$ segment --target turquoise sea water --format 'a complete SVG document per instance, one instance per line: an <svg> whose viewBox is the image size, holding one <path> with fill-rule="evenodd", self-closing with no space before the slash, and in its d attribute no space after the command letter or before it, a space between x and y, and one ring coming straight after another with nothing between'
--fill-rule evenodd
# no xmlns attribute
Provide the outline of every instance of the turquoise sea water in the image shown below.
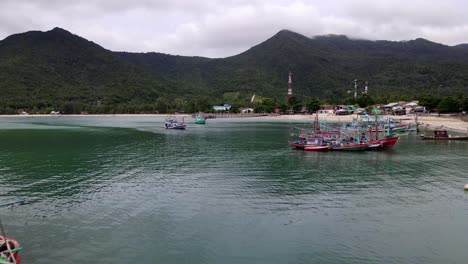
<svg viewBox="0 0 468 264"><path fill-rule="evenodd" d="M147 117L25 117L19 118L0 118L0 203L26 198L27 204L10 208L0 208L0 216L8 235L18 240L24 248L23 257L24 263L248 263L466 263L468 256L468 194L464 193L463 186L468 183L468 142L439 142L419 140L415 134L404 135L393 150L377 152L349 153L333 152L321 153L297 151L287 145L290 128L301 123L252 119L226 119L208 120L206 125L195 125L191 119L187 131L164 130L162 126L163 118Z"/></svg>

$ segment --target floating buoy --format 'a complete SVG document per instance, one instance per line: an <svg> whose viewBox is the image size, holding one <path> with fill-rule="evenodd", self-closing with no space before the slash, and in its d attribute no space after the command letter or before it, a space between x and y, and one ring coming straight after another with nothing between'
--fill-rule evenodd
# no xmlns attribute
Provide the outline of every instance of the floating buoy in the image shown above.
<svg viewBox="0 0 468 264"><path fill-rule="evenodd" d="M464 187L465 188L463 189L468 191L468 185L467 183Z"/></svg>

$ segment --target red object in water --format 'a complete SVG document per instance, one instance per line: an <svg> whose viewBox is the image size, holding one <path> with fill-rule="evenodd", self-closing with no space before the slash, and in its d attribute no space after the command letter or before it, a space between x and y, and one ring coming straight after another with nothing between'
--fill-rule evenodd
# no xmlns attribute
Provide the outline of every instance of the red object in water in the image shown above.
<svg viewBox="0 0 468 264"><path fill-rule="evenodd" d="M19 252L21 249L19 243L15 240L11 238L0 236L0 256L2 260L6 260L8 262L1 262L4 263L21 264L21 255Z"/></svg>
<svg viewBox="0 0 468 264"><path fill-rule="evenodd" d="M393 147L398 141L400 137L398 136L389 136L381 140L383 144L382 144L384 148L387 147Z"/></svg>

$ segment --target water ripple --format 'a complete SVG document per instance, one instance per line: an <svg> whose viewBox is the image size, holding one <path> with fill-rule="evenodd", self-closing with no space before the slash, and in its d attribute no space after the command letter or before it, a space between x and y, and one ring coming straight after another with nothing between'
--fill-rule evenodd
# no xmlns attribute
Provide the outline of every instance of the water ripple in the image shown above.
<svg viewBox="0 0 468 264"><path fill-rule="evenodd" d="M463 263L466 238L460 230L467 229L468 197L460 190L466 182L468 143L444 144L421 141L411 134L403 137L393 151L354 153L317 153L292 150L285 144L289 133L289 124L233 120L209 120L206 126L189 125L187 131L167 131L160 126L162 119L140 118L93 118L72 119L63 118L51 120L10 121L0 135L0 186L2 201L26 198L29 204L4 211L2 219L11 235L22 241L25 247L24 258L26 263L76 263L85 259L94 259L104 263L127 263L135 260L135 255L143 263L247 263ZM45 240L53 251L44 251L41 246Z"/></svg>

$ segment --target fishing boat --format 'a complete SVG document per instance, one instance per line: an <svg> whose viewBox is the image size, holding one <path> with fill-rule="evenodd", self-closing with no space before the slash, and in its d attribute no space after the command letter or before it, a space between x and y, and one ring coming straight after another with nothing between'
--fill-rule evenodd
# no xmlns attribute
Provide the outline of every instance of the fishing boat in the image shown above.
<svg viewBox="0 0 468 264"><path fill-rule="evenodd" d="M181 122L177 121L179 120L174 116L170 116L172 117L168 117L165 119L164 128L169 129L185 129L186 127L186 122L185 124L184 119L183 117Z"/></svg>
<svg viewBox="0 0 468 264"><path fill-rule="evenodd" d="M301 149L307 151L324 151L328 150L328 145L325 144L313 138L303 138L298 140L290 142L289 143L290 146L295 148L297 149Z"/></svg>
<svg viewBox="0 0 468 264"><path fill-rule="evenodd" d="M19 243L15 240L4 236L0 236L0 263L13 264L21 264L21 260L22 258L20 252L22 248Z"/></svg>
<svg viewBox="0 0 468 264"><path fill-rule="evenodd" d="M205 124L206 122L206 120L203 114L203 113L200 112L196 115L195 120L195 124Z"/></svg>
<svg viewBox="0 0 468 264"><path fill-rule="evenodd" d="M369 145L368 150L375 150L387 148L390 148L396 145L400 138L400 134L394 132L391 128L390 124L391 120L387 119L387 126L381 126L378 121L373 124L374 125L369 127L368 136L369 134L369 142L368 140ZM378 138L380 133L385 132L385 135L380 139Z"/></svg>
<svg viewBox="0 0 468 264"><path fill-rule="evenodd" d="M440 129L436 129L432 132L434 133L433 136L429 136L423 135L425 134L420 135L422 139L437 140L468 140L468 136L455 136L449 135L447 130L442 128Z"/></svg>

